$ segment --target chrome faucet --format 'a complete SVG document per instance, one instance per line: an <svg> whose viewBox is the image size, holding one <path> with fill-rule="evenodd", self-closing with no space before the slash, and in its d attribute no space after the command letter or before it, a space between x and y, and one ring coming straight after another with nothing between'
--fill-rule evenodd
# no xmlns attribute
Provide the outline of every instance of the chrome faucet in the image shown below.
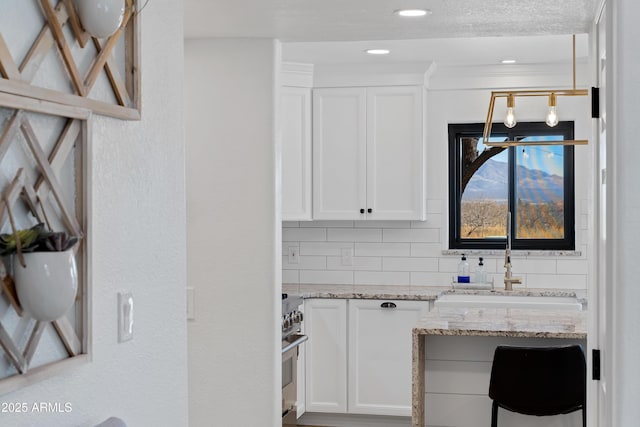
<svg viewBox="0 0 640 427"><path fill-rule="evenodd" d="M505 258L505 262L504 266L506 270L504 278L505 290L509 291L513 290L512 286L514 283L518 284L522 283L521 277L513 277L511 269L512 268L511 259L511 212L509 211L507 215L506 243Z"/></svg>

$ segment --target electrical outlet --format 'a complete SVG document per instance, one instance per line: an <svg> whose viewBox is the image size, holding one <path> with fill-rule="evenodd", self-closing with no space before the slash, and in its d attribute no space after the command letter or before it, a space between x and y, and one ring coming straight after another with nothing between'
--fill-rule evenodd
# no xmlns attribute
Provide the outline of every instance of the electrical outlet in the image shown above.
<svg viewBox="0 0 640 427"><path fill-rule="evenodd" d="M297 246L289 246L288 249L288 263L291 264L299 264L299 247Z"/></svg>
<svg viewBox="0 0 640 427"><path fill-rule="evenodd" d="M134 313L133 294L129 292L125 293L118 293L118 342L120 343L128 341L133 339L133 327Z"/></svg>
<svg viewBox="0 0 640 427"><path fill-rule="evenodd" d="M341 265L346 266L352 266L353 264L353 249L351 248L342 248L341 251Z"/></svg>

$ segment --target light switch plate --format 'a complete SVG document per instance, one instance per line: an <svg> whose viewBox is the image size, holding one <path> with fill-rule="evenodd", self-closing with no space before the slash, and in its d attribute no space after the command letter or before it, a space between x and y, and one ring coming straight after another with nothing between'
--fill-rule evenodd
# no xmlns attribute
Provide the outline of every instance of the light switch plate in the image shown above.
<svg viewBox="0 0 640 427"><path fill-rule="evenodd" d="M299 264L299 247L297 246L288 246L288 263L291 264Z"/></svg>
<svg viewBox="0 0 640 427"><path fill-rule="evenodd" d="M129 292L124 293L118 293L118 342L120 343L128 341L133 339L133 318L134 313L133 294Z"/></svg>

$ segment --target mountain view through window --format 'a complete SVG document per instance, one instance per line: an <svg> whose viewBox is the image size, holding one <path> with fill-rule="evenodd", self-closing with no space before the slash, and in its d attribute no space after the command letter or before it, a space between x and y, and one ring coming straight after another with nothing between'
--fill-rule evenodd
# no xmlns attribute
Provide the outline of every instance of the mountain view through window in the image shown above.
<svg viewBox="0 0 640 427"><path fill-rule="evenodd" d="M573 216L573 147L544 144L548 141L567 139L562 131L555 134L549 132L550 128L546 127L544 135L522 131L514 135L492 135L491 141L501 141L512 139L535 144L508 148L490 147L483 144L481 132L460 132L453 140L453 160L450 164L454 171L452 194L454 219L451 247L463 247L471 245L478 248L505 245L507 212L512 211L512 236L514 247L527 248L566 248L572 244L572 228L567 227L568 216ZM569 204L571 214L566 210ZM571 176L566 179L567 172Z"/></svg>

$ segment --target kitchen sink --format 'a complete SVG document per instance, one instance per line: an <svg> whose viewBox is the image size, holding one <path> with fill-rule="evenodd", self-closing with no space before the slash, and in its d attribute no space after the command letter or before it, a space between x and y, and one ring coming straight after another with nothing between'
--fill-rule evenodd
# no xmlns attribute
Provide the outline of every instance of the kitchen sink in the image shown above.
<svg viewBox="0 0 640 427"><path fill-rule="evenodd" d="M512 295L500 294L485 295L469 294L458 294L452 293L439 296L434 303L434 307L439 308L447 307L450 308L514 308L581 311L583 309L582 305L575 297L545 296Z"/></svg>

